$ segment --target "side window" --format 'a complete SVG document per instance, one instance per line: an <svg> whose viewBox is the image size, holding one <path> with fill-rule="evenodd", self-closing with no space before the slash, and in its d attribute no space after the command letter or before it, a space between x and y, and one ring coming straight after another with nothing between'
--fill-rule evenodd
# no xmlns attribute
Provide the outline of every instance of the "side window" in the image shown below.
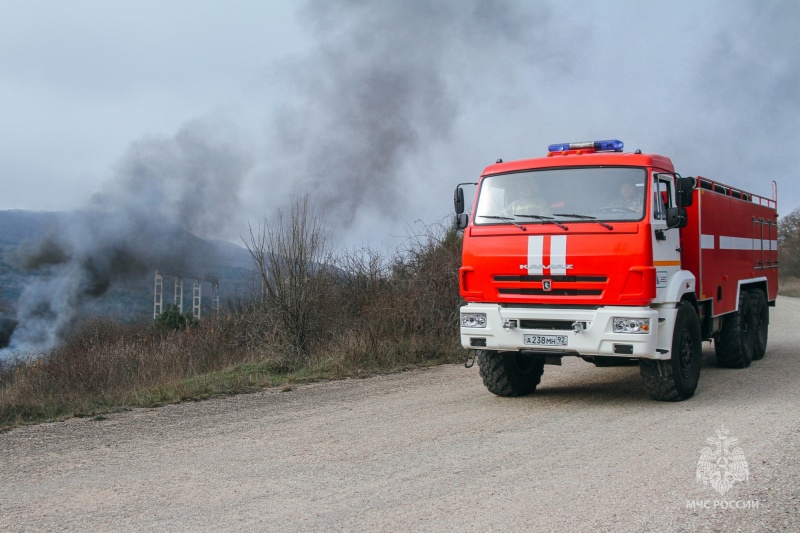
<svg viewBox="0 0 800 533"><path fill-rule="evenodd" d="M657 220L666 220L666 209L671 206L672 199L671 188L671 182L667 180L663 180L656 178L653 189L653 218Z"/></svg>

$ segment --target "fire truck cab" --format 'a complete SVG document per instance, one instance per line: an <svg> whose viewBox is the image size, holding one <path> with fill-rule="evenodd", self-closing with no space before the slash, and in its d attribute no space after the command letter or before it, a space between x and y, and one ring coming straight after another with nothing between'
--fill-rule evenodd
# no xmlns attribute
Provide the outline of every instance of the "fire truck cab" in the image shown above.
<svg viewBox="0 0 800 533"><path fill-rule="evenodd" d="M463 231L462 265L459 271L460 292L466 303L460 311L461 343L476 357L484 383L491 392L505 397L532 393L540 382L545 364L561 364L562 357L575 355L599 366L638 361L645 390L656 400L679 401L693 396L699 380L702 341L713 339L719 364L729 367L746 367L766 352L769 312L777 296L777 198L768 199L700 177L680 177L669 158L660 155L624 152L621 140L550 145L547 157L492 164L480 176L470 215L466 213L462 183L455 190L456 225Z"/></svg>

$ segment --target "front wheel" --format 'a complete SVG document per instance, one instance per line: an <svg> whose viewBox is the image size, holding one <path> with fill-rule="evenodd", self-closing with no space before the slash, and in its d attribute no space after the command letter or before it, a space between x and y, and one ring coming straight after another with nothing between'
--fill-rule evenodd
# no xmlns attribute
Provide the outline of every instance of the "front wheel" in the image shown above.
<svg viewBox="0 0 800 533"><path fill-rule="evenodd" d="M702 353L701 336L699 319L691 304L687 302L681 302L677 315L673 335L671 359L666 361L656 360L640 360L640 373L645 391L655 400L664 401L680 401L690 398L694 393L698 385Z"/></svg>
<svg viewBox="0 0 800 533"><path fill-rule="evenodd" d="M499 396L520 396L532 393L540 382L544 367L544 358L540 357L524 355L517 352L499 352L484 350L478 350L477 357L480 374L484 384L489 391Z"/></svg>

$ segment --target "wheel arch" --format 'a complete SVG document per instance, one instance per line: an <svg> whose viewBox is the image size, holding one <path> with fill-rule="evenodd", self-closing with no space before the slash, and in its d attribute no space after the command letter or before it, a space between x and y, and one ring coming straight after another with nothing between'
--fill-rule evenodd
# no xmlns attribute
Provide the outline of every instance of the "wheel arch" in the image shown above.
<svg viewBox="0 0 800 533"><path fill-rule="evenodd" d="M690 295L692 303L697 311L697 302L695 293L696 281L694 274L687 270L680 270L673 275L667 288L665 295L665 302L675 302L677 306L682 301Z"/></svg>
<svg viewBox="0 0 800 533"><path fill-rule="evenodd" d="M741 291L746 290L761 290L764 294L769 304L774 306L774 301L769 303L768 281L766 277L761 277L757 278L753 278L739 281L737 292L737 301L739 301Z"/></svg>

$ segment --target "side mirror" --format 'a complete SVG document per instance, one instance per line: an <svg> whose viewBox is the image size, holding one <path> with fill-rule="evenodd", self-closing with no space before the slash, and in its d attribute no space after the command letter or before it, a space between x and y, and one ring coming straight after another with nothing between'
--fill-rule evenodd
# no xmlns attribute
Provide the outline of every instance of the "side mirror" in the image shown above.
<svg viewBox="0 0 800 533"><path fill-rule="evenodd" d="M462 213L456 214L456 228L459 230L464 230L468 226L469 220L469 215Z"/></svg>
<svg viewBox="0 0 800 533"><path fill-rule="evenodd" d="M455 214L460 215L464 213L465 206L464 199L464 194L463 190L460 186L455 189L454 194L454 202Z"/></svg>
<svg viewBox="0 0 800 533"><path fill-rule="evenodd" d="M694 177L678 177L676 180L678 201L680 206L685 207L690 207L693 203L693 191L697 184L697 179Z"/></svg>
<svg viewBox="0 0 800 533"><path fill-rule="evenodd" d="M686 209L683 207L677 207L673 208L668 208L666 214L667 228L682 228L686 226L688 221Z"/></svg>

